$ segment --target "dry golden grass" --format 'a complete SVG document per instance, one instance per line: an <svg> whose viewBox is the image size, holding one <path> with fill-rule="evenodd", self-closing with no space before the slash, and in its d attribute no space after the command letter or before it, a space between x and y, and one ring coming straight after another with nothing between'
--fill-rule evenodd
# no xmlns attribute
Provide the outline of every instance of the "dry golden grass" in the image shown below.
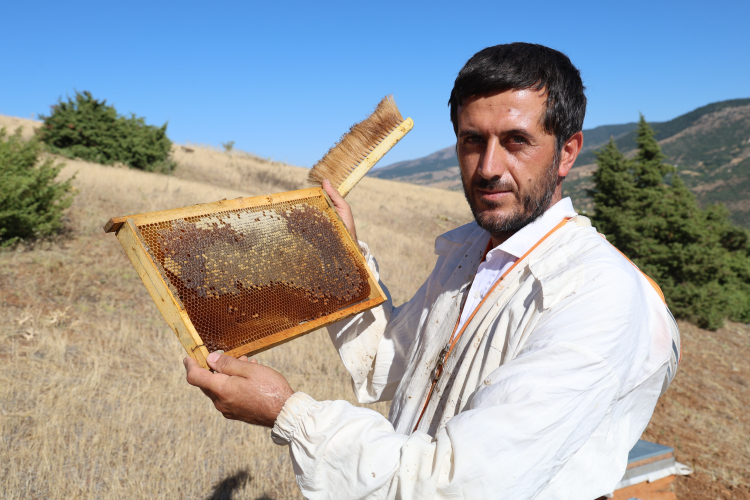
<svg viewBox="0 0 750 500"><path fill-rule="evenodd" d="M251 195L261 195L273 192L286 191L308 187L306 179L309 169L290 166L282 163L260 158L251 154L235 150L228 152L218 150L209 146L192 145L173 146L172 155L178 166L173 175L181 179L193 181L210 186L239 189Z"/></svg>
<svg viewBox="0 0 750 500"><path fill-rule="evenodd" d="M28 139L32 137L34 133L34 129L38 127L41 123L40 121L30 119L7 116L0 115L0 129L5 128L7 134L13 134L19 126L22 130L21 134L24 139Z"/></svg>
<svg viewBox="0 0 750 500"><path fill-rule="evenodd" d="M5 498L299 498L286 448L272 445L268 430L225 420L199 391L185 383L181 359L185 354L159 314L116 239L101 228L109 217L241 196L264 194L304 186L307 170L270 162L239 152L227 153L191 146L192 153L178 146L174 154L179 166L174 177L67 160L62 176L76 175L77 198L69 213L71 233L61 241L0 253L0 338L4 339L0 352L4 368L0 375L0 430L4 445L0 451L0 487ZM349 196L359 223L358 232L380 257L384 276L397 302L406 301L429 272L434 260L431 243L436 235L471 218L460 194L366 178ZM260 355L259 360L285 373L293 387L321 399L353 399L349 378L324 332L317 332ZM380 403L373 408L384 413L388 407Z"/></svg>

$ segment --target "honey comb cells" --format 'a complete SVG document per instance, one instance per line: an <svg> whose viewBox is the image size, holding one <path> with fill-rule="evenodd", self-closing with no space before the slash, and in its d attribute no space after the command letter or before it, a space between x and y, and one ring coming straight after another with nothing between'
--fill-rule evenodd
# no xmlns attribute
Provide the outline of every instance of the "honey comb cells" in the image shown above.
<svg viewBox="0 0 750 500"><path fill-rule="evenodd" d="M294 200L138 225L141 240L174 296L178 298L208 351L229 351L279 332L327 315L367 299L371 292L367 271L338 234L343 227L331 212L324 197L312 197Z"/></svg>

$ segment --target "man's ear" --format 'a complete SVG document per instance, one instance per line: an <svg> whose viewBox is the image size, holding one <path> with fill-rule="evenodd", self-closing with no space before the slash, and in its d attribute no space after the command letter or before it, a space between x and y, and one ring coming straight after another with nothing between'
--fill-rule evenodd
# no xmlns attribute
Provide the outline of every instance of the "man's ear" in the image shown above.
<svg viewBox="0 0 750 500"><path fill-rule="evenodd" d="M583 145L583 133L579 131L568 139L568 140L564 145L560 153L561 156L558 171L558 175L561 177L566 177L573 166Z"/></svg>

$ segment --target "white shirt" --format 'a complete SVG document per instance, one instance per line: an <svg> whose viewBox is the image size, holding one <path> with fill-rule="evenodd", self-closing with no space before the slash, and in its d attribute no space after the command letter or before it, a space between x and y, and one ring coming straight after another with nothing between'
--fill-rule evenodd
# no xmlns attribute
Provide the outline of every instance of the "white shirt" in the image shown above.
<svg viewBox="0 0 750 500"><path fill-rule="evenodd" d="M466 321L471 315L493 285L504 273L538 241L558 224L563 218L574 217L578 214L574 210L570 197L566 197L551 207L541 216L533 222L488 252L484 261L480 264L463 308L459 323L456 329L456 333L460 332Z"/></svg>
<svg viewBox="0 0 750 500"><path fill-rule="evenodd" d="M427 281L409 302L395 309L390 302L328 327L329 334L351 376L359 402L392 401L390 417L340 401L317 401L303 393L296 393L285 403L271 435L278 444L288 444L300 490L307 498L502 499L593 499L611 492L625 473L628 453L647 425L658 398L675 369L679 340L674 320L645 277L579 216L561 226L518 263L486 297L459 339L428 402L436 360L452 334L490 236L473 222L438 237L435 248L439 260ZM369 265L377 277L377 262L366 252ZM516 234L535 231L529 225Z"/></svg>

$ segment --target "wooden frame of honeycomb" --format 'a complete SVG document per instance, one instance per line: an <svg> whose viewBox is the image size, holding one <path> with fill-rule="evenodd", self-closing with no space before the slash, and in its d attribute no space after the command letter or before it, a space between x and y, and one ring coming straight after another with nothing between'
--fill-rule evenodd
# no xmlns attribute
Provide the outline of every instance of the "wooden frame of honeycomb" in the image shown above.
<svg viewBox="0 0 750 500"><path fill-rule="evenodd" d="M189 355L205 367L208 353L219 349L232 356L252 355L383 303L385 295L325 192L319 187L270 195L222 201L163 211L113 218L105 226L105 232L114 232L164 318L173 330Z"/></svg>

